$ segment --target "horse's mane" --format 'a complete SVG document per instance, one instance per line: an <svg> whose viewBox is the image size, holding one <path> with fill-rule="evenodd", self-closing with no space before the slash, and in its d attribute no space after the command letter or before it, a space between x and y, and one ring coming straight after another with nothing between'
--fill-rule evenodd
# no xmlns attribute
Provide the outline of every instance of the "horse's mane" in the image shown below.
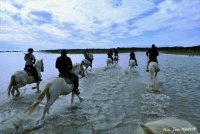
<svg viewBox="0 0 200 134"><path fill-rule="evenodd" d="M79 64L81 63L76 63L74 64L73 65L74 69L75 68L81 65Z"/></svg>
<svg viewBox="0 0 200 134"><path fill-rule="evenodd" d="M34 63L41 61L43 59L36 59L36 62Z"/></svg>
<svg viewBox="0 0 200 134"><path fill-rule="evenodd" d="M35 65L39 63L42 59L37 59L35 63Z"/></svg>

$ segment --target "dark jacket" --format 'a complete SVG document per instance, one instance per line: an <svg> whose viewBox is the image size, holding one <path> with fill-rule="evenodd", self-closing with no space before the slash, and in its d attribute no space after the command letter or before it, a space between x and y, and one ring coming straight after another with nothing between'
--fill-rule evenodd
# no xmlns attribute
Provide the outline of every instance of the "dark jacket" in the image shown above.
<svg viewBox="0 0 200 134"><path fill-rule="evenodd" d="M130 59L135 59L135 54L136 53L132 52L130 54Z"/></svg>
<svg viewBox="0 0 200 134"><path fill-rule="evenodd" d="M65 55L58 57L56 61L56 67L59 71L61 73L69 73L72 69L73 65L72 67L72 63L71 58L70 58Z"/></svg>
<svg viewBox="0 0 200 134"><path fill-rule="evenodd" d="M107 52L108 58L112 58L113 54L113 53L114 52L110 51L108 53Z"/></svg>
<svg viewBox="0 0 200 134"><path fill-rule="evenodd" d="M158 50L155 48L151 48L150 50L146 52L146 55L149 57L150 61L156 61L157 63L157 57L159 54Z"/></svg>
<svg viewBox="0 0 200 134"><path fill-rule="evenodd" d="M115 50L114 53L115 56L118 56L118 50Z"/></svg>

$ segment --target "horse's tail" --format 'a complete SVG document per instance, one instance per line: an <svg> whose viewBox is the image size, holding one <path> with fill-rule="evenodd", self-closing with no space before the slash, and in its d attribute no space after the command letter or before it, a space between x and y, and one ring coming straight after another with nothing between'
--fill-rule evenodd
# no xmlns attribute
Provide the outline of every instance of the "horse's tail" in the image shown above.
<svg viewBox="0 0 200 134"><path fill-rule="evenodd" d="M32 105L26 109L24 113L29 115L30 114L31 114L38 105L38 103L39 105L41 101L42 101L46 94L48 94L49 90L49 85L48 83L45 87L45 88L42 92L36 99Z"/></svg>
<svg viewBox="0 0 200 134"><path fill-rule="evenodd" d="M13 86L16 82L15 81L15 75L12 75L11 78L9 85L7 89L8 93L8 96L10 96L10 93Z"/></svg>

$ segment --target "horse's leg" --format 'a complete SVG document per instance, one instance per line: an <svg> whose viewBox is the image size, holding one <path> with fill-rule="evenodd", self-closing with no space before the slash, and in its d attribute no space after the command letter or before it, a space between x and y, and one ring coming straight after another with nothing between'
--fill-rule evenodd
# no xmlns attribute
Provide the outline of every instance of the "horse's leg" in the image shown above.
<svg viewBox="0 0 200 134"><path fill-rule="evenodd" d="M49 109L50 107L55 101L58 97L53 97L55 98L51 97L48 101L45 106L41 120L44 120L46 113L49 113Z"/></svg>
<svg viewBox="0 0 200 134"><path fill-rule="evenodd" d="M154 81L154 85L157 90L157 71L155 71Z"/></svg>
<svg viewBox="0 0 200 134"><path fill-rule="evenodd" d="M39 93L40 92L39 87L40 82L37 82L36 85L37 89L37 93Z"/></svg>
<svg viewBox="0 0 200 134"><path fill-rule="evenodd" d="M15 79L15 75L12 75L11 78L9 85L7 91L8 89L8 96L10 96L10 91L12 94L13 95L14 90L13 92L14 88L13 90L15 83L16 85Z"/></svg>
<svg viewBox="0 0 200 134"><path fill-rule="evenodd" d="M153 86L154 77L154 73L152 72L150 72L150 86Z"/></svg>
<svg viewBox="0 0 200 134"><path fill-rule="evenodd" d="M15 88L17 87L13 86L11 90L11 93L14 98L15 94L14 96L15 93Z"/></svg>
<svg viewBox="0 0 200 134"><path fill-rule="evenodd" d="M87 74L87 68L89 67L85 67L85 71L84 69L85 74Z"/></svg>
<svg viewBox="0 0 200 134"><path fill-rule="evenodd" d="M77 95L77 97L78 97L80 102L82 102L84 100L81 96L80 98L80 95Z"/></svg>
<svg viewBox="0 0 200 134"><path fill-rule="evenodd" d="M18 86L16 89L17 92L16 97L18 97L20 95L19 88Z"/></svg>
<svg viewBox="0 0 200 134"><path fill-rule="evenodd" d="M91 61L90 68L91 68L90 71L92 70L92 63Z"/></svg>
<svg viewBox="0 0 200 134"><path fill-rule="evenodd" d="M155 73L155 79L157 76L157 70Z"/></svg>
<svg viewBox="0 0 200 134"><path fill-rule="evenodd" d="M20 95L19 88L17 85L14 85L11 91L12 96L14 97L18 97ZM16 96L15 94L15 89L17 92Z"/></svg>
<svg viewBox="0 0 200 134"><path fill-rule="evenodd" d="M92 69L92 65L90 63L90 70L89 71L93 70Z"/></svg>
<svg viewBox="0 0 200 134"><path fill-rule="evenodd" d="M72 90L71 102L71 106L73 104L74 96L74 92Z"/></svg>
<svg viewBox="0 0 200 134"><path fill-rule="evenodd" d="M8 87L8 95L9 97L11 92L12 94L13 87L12 83L10 83Z"/></svg>

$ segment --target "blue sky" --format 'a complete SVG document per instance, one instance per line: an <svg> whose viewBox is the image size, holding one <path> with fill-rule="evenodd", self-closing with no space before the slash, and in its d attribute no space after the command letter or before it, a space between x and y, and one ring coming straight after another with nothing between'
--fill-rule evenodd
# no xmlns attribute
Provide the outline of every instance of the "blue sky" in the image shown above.
<svg viewBox="0 0 200 134"><path fill-rule="evenodd" d="M153 42L159 47L168 46L189 46L200 45L200 0L0 0L0 50L25 50L30 47L32 47L36 50L70 48L70 49L77 48L102 48L125 47L150 47Z"/></svg>

